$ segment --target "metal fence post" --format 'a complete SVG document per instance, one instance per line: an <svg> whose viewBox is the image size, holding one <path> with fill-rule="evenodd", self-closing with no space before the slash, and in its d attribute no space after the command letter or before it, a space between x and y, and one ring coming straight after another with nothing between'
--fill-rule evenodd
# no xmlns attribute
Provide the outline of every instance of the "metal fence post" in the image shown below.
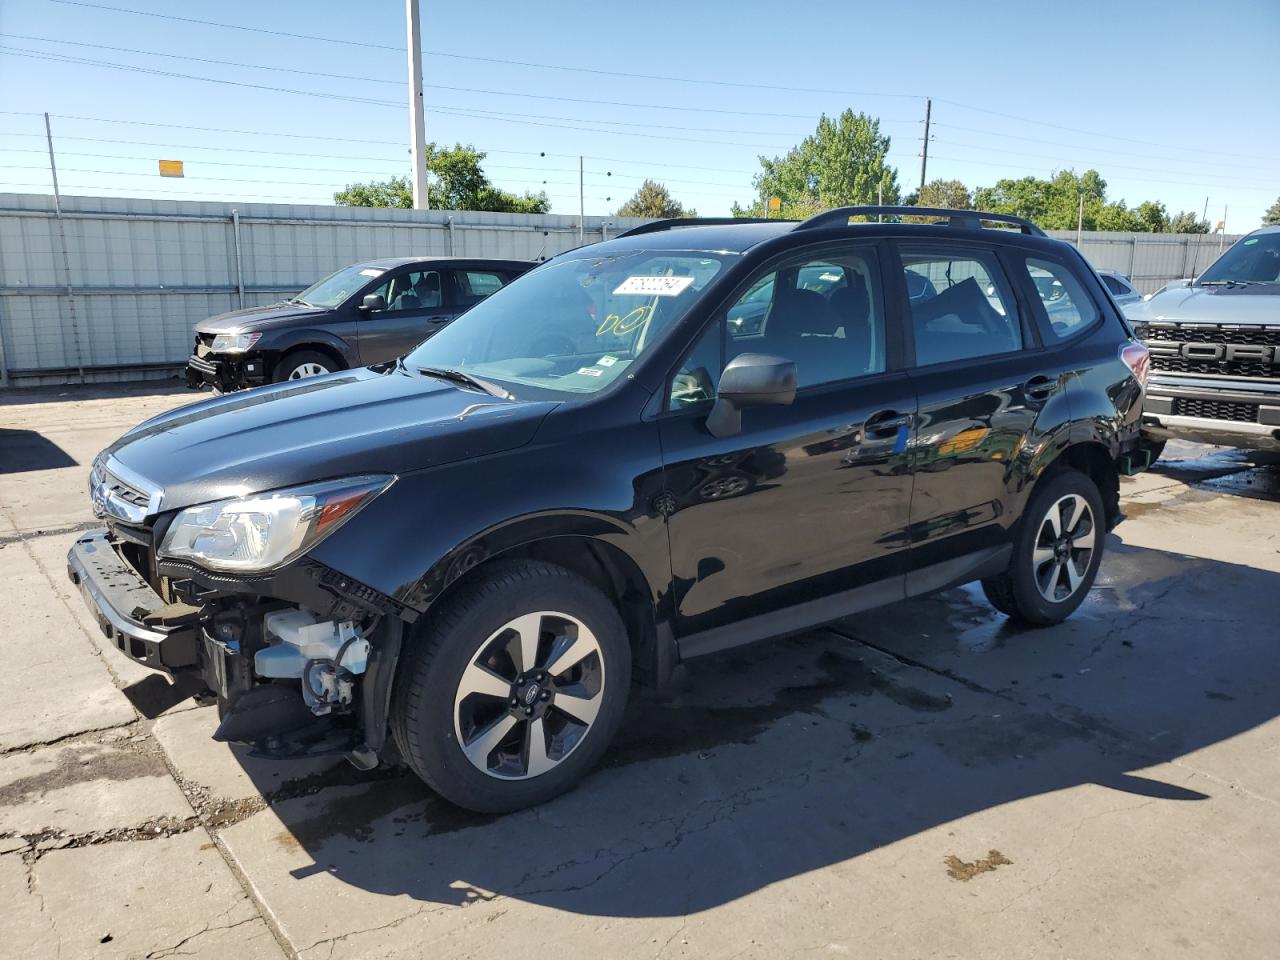
<svg viewBox="0 0 1280 960"><path fill-rule="evenodd" d="M72 338L75 350L77 371L81 383L85 383L83 357L74 291L71 278L68 247L59 190L49 114L45 112L44 118L52 182L57 227L60 241L63 270L69 315L72 329Z"/></svg>
<svg viewBox="0 0 1280 960"><path fill-rule="evenodd" d="M1136 257L1137 239L1136 235L1131 238L1130 244L1131 246L1127 276L1132 280L1135 267Z"/></svg>
<svg viewBox="0 0 1280 960"><path fill-rule="evenodd" d="M447 217L447 223L449 246L449 254L451 257L456 255L455 246L455 226L453 216Z"/></svg>
<svg viewBox="0 0 1280 960"><path fill-rule="evenodd" d="M245 306L240 225L240 220L238 209L233 209L231 214L233 229L236 281L239 308L243 310Z"/></svg>
<svg viewBox="0 0 1280 960"><path fill-rule="evenodd" d="M0 309L0 387L6 387L10 386L10 378L9 378L6 347L7 339L7 325L3 309Z"/></svg>

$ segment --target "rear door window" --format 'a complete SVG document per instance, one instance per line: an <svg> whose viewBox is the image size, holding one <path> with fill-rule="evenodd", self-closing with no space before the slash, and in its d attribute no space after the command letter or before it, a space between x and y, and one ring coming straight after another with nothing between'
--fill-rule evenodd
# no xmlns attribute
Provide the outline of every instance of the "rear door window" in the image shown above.
<svg viewBox="0 0 1280 960"><path fill-rule="evenodd" d="M904 246L901 252L917 366L922 366L1010 353L1023 349L1023 335L1011 287L994 253L986 250L933 249L922 246Z"/></svg>
<svg viewBox="0 0 1280 960"><path fill-rule="evenodd" d="M454 274L457 306L464 308L474 305L498 290L508 282L508 275L497 271L485 270L456 270Z"/></svg>

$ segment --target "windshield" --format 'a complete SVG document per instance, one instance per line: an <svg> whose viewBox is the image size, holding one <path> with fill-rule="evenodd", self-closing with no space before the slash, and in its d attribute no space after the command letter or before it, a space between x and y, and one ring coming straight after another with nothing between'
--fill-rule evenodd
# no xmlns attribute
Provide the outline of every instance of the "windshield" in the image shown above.
<svg viewBox="0 0 1280 960"><path fill-rule="evenodd" d="M1262 283L1280 287L1280 232L1271 232L1248 237L1235 244L1204 272L1197 282L1227 282Z"/></svg>
<svg viewBox="0 0 1280 960"><path fill-rule="evenodd" d="M481 302L409 354L403 362L411 373L426 369L459 371L484 380L499 382L517 396L563 399L599 392L615 381L699 300L704 289L735 254L645 251L606 257L553 261L525 275Z"/></svg>
<svg viewBox="0 0 1280 960"><path fill-rule="evenodd" d="M351 295L370 281L386 272L385 269L357 264L339 270L316 283L299 294L293 299L310 305L322 307L334 307L345 301Z"/></svg>

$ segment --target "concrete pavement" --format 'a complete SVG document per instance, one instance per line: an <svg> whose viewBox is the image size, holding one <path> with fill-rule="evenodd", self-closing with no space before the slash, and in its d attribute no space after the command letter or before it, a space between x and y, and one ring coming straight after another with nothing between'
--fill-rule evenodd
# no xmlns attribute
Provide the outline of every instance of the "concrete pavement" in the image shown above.
<svg viewBox="0 0 1280 960"><path fill-rule="evenodd" d="M44 391L1 396L0 452L0 630L0 896L0 939L23 956L502 957L537 947L568 957L986 956L1268 958L1280 943L1280 719L1275 598L1280 592L1280 469L1230 452L1173 444L1159 469L1124 484L1125 522L1110 539L1099 584L1071 622L1041 631L1011 627L971 588L896 606L813 633L695 661L682 692L636 696L618 749L578 791L537 809L497 819L458 812L403 773L360 773L343 763L266 764L209 741L213 710L105 646L61 568L71 530L89 521L83 481L92 455L130 424L190 395L145 390Z"/></svg>

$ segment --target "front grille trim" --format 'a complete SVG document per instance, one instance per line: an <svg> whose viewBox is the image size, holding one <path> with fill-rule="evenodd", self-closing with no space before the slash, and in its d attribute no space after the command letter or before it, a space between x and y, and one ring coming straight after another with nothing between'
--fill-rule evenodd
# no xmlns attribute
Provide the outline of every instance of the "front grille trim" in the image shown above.
<svg viewBox="0 0 1280 960"><path fill-rule="evenodd" d="M134 524L141 524L149 517L158 513L163 497L162 489L129 470L113 456L109 455L97 457L91 469L89 487L95 515L102 517L108 517Z"/></svg>
<svg viewBox="0 0 1280 960"><path fill-rule="evenodd" d="M1259 404L1232 400L1210 400L1182 397L1173 397L1172 415L1190 417L1228 422L1251 423L1258 423Z"/></svg>
<svg viewBox="0 0 1280 960"><path fill-rule="evenodd" d="M1154 321L1135 324L1135 333L1151 346L1172 343L1271 347L1280 352L1280 323L1273 327L1255 327L1232 324L1216 324L1199 322ZM1270 381L1280 380L1280 364L1256 359L1216 359L1161 355L1153 351L1151 358L1151 370L1176 374L1211 376Z"/></svg>

